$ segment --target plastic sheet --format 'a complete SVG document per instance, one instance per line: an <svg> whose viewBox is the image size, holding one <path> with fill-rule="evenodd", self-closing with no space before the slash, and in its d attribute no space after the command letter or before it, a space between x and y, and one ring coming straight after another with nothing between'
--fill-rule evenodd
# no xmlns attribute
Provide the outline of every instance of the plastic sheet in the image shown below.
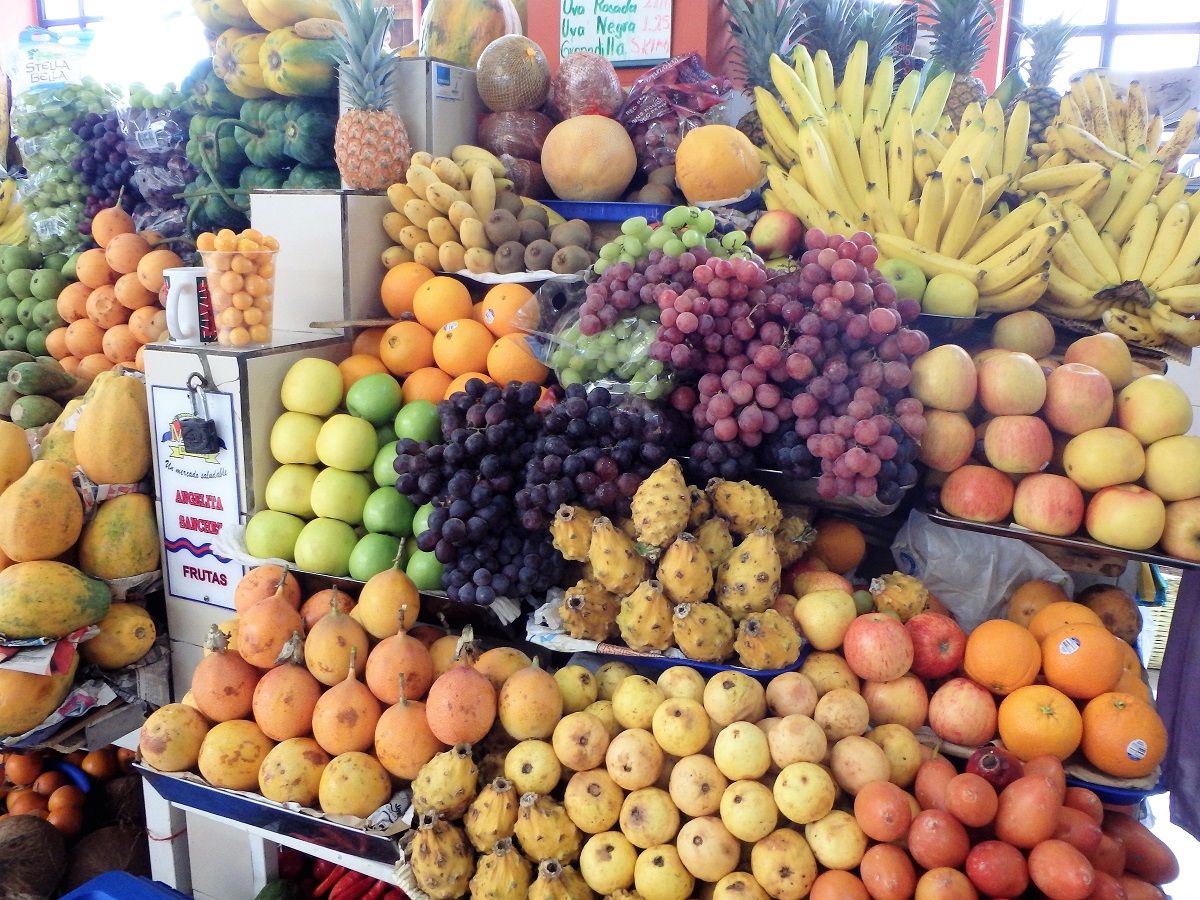
<svg viewBox="0 0 1200 900"><path fill-rule="evenodd" d="M554 123L543 113L531 109L493 113L486 116L480 121L477 132L477 140L480 146L498 156L506 155L529 160L539 160L542 146Z"/></svg>

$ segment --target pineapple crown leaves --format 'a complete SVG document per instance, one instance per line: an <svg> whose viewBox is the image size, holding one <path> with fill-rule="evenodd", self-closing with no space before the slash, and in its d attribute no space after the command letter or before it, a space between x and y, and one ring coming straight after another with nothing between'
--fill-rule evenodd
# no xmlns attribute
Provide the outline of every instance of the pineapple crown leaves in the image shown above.
<svg viewBox="0 0 1200 900"><path fill-rule="evenodd" d="M904 4L881 2L867 3L859 19L858 39L868 41L868 78L884 57L892 55L910 22L910 7Z"/></svg>
<svg viewBox="0 0 1200 900"><path fill-rule="evenodd" d="M734 49L734 64L748 88L761 87L776 93L770 74L769 60L773 52L786 60L790 59L799 42L799 33L804 15L802 0L724 0L731 22L731 28L737 40Z"/></svg>
<svg viewBox="0 0 1200 900"><path fill-rule="evenodd" d="M1014 23L1016 28L1023 38L1029 41L1032 51L1029 57L1021 60L1022 67L1027 69L1031 86L1040 86L1049 85L1062 63L1062 57L1067 43L1079 33L1079 27L1067 21L1060 15L1048 20L1040 25L1027 25L1020 23Z"/></svg>
<svg viewBox="0 0 1200 900"><path fill-rule="evenodd" d="M933 41L930 57L944 68L958 74L971 75L982 61L986 52L986 41L996 18L995 8L991 0L917 0L918 5L930 16Z"/></svg>
<svg viewBox="0 0 1200 900"><path fill-rule="evenodd" d="M813 53L823 48L829 54L837 81L843 77L847 60L858 40L866 41L868 45L868 78L883 57L892 54L908 23L909 9L905 4L889 2L885 0L815 0L805 11L801 40Z"/></svg>
<svg viewBox="0 0 1200 900"><path fill-rule="evenodd" d="M392 20L391 10L383 6L376 8L371 0L336 0L336 11L346 33L333 32L338 49L339 74L352 108L379 111L387 108L392 69L386 63L399 52L395 49L384 51L384 45Z"/></svg>

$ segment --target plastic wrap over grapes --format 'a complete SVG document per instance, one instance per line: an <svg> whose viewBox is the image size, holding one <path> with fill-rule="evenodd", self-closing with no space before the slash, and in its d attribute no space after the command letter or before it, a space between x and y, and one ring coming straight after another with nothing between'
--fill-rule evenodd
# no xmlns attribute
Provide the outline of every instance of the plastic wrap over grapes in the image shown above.
<svg viewBox="0 0 1200 900"><path fill-rule="evenodd" d="M563 317L553 338L553 348L550 354L550 363L561 385L583 384L588 387L600 386L617 395L633 395L656 401L668 396L674 386L673 373L660 361L650 358L648 350L656 335L659 311L656 305L647 304L627 309L624 316L593 334L584 334L580 326L578 309Z"/></svg>

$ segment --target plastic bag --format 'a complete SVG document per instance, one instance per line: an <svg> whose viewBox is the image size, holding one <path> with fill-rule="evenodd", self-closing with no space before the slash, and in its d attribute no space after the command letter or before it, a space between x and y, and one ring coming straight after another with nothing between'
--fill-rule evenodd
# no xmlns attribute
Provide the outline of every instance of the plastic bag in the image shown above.
<svg viewBox="0 0 1200 900"><path fill-rule="evenodd" d="M549 117L533 109L519 109L511 112L499 112L484 116L480 121L476 139L481 147L499 156L514 156L520 159L540 160L542 156L542 144L546 143L546 137L554 126Z"/></svg>
<svg viewBox="0 0 1200 900"><path fill-rule="evenodd" d="M706 71L699 54L693 53L669 60L639 78L632 87L617 117L629 132L637 150L640 166L645 173L674 162L676 148L688 130L715 120L712 112L732 89L731 81L722 76L714 76Z"/></svg>
<svg viewBox="0 0 1200 900"><path fill-rule="evenodd" d="M1003 538L935 524L924 514L913 510L893 541L892 551L898 570L919 578L951 611L964 631L969 632L986 619L1004 617L1009 597L1014 589L1029 580L1044 579L1061 585L1069 597L1075 594L1071 576L1028 543L1016 538Z"/></svg>

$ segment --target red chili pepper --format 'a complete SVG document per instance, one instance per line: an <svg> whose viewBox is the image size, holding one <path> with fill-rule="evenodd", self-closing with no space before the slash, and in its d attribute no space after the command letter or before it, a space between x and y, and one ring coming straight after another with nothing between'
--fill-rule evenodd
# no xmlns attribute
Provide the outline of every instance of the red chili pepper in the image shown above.
<svg viewBox="0 0 1200 900"><path fill-rule="evenodd" d="M381 900L391 887L387 882L381 880L377 880L371 888L363 897L363 900Z"/></svg>
<svg viewBox="0 0 1200 900"><path fill-rule="evenodd" d="M409 900L407 895L397 887L392 887L388 892L384 894L381 900Z"/></svg>
<svg viewBox="0 0 1200 900"><path fill-rule="evenodd" d="M315 859L312 869L312 873L317 882L319 883L329 876L336 866L333 862L323 859Z"/></svg>
<svg viewBox="0 0 1200 900"><path fill-rule="evenodd" d="M321 898L327 896L338 881L348 871L346 867L338 865L319 883L314 893L314 898Z"/></svg>
<svg viewBox="0 0 1200 900"><path fill-rule="evenodd" d="M350 871L337 882L330 894L330 900L359 900L376 880L363 873Z"/></svg>

